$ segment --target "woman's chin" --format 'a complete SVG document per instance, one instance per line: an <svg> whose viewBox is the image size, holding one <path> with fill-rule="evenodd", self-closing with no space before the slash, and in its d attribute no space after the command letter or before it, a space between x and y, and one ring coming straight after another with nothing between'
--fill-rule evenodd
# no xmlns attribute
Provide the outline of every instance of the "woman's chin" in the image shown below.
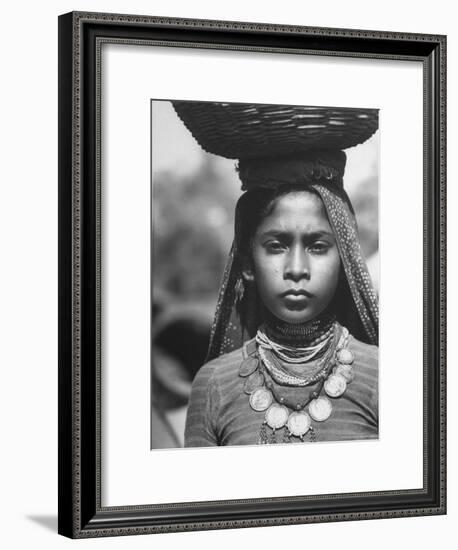
<svg viewBox="0 0 458 550"><path fill-rule="evenodd" d="M290 324L298 324L305 323L315 318L317 316L309 310L307 311L303 310L301 311L297 310L293 311L284 312L280 315L275 315L283 321Z"/></svg>

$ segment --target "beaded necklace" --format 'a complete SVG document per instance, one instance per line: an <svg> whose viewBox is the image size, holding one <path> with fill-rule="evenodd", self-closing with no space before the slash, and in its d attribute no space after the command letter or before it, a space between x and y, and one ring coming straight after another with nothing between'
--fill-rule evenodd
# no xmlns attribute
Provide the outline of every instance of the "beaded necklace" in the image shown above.
<svg viewBox="0 0 458 550"><path fill-rule="evenodd" d="M316 441L317 423L323 422L329 418L332 412L332 403L330 399L340 397L354 378L353 365L353 354L347 348L349 336L348 331L334 319L330 322L322 323L314 338L309 337L308 346L294 347L276 342L269 337L267 327L263 327L259 330L255 340L256 344L241 364L239 370L239 375L245 379L244 390L249 397L250 408L258 412L265 412L264 420L260 428L259 444L277 443L277 432L283 430L283 437L280 442L292 442L294 437L303 442L306 435L310 435L310 441ZM287 369L288 365L303 367L304 375L291 374ZM301 389L318 383L317 388L305 395ZM306 364L321 354L314 366ZM297 360L299 350L302 354L301 362ZM301 397L297 398L298 391L302 393ZM315 352L319 345L319 352Z"/></svg>
<svg viewBox="0 0 458 550"><path fill-rule="evenodd" d="M287 348L284 348L284 353L279 350L279 345L274 343L265 337L264 333L259 330L256 339L258 346L258 353L264 366L275 381L280 384L284 385L304 387L318 380L325 372L333 350L333 342L335 338L334 324L328 331L328 336L319 345L319 350L323 355L314 367L306 364L317 355L316 350L316 344L309 347L298 348L303 352L302 357L293 356L289 357ZM287 371L287 365L301 365L307 373L305 377L291 374Z"/></svg>
<svg viewBox="0 0 458 550"><path fill-rule="evenodd" d="M309 361L318 355L326 348L333 333L333 324L326 332L315 339L309 346L295 347L279 344L269 338L265 331L262 328L258 330L256 337L256 341L262 348L272 350L279 359L291 364L298 363L296 364L304 363Z"/></svg>

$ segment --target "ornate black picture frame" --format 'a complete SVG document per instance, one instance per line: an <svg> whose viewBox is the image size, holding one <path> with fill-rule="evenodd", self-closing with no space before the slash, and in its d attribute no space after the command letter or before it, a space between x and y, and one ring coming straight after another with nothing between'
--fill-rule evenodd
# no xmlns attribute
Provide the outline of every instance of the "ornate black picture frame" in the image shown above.
<svg viewBox="0 0 458 550"><path fill-rule="evenodd" d="M446 36L199 20L73 12L59 17L59 534L77 538L319 522L446 514L446 133ZM101 357L100 353L101 325L100 128L100 44L121 41L138 44L159 42L163 45L235 50L407 61L421 61L423 68L423 224L424 231L423 282L424 296L423 383L423 489L393 490L374 493L350 493L165 504L152 504L103 508L101 500Z"/></svg>

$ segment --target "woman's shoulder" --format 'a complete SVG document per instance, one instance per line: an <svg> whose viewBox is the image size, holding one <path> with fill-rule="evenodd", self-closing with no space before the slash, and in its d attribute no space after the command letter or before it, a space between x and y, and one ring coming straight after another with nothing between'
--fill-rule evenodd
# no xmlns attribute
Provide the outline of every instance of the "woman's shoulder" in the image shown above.
<svg viewBox="0 0 458 550"><path fill-rule="evenodd" d="M358 340L351 334L349 334L348 341L349 346L353 348L359 353L365 354L370 356L377 357L378 355L378 347L373 344L368 344L365 342L360 341L362 340Z"/></svg>
<svg viewBox="0 0 458 550"><path fill-rule="evenodd" d="M368 373L372 373L376 375L378 371L378 363L379 351L378 346L363 342L357 339L350 334L348 344L349 350L353 353L354 359L354 363L358 368L360 370L364 370Z"/></svg>
<svg viewBox="0 0 458 550"><path fill-rule="evenodd" d="M359 354L369 357L378 358L378 346L360 341L350 334L348 343L349 347Z"/></svg>
<svg viewBox="0 0 458 550"><path fill-rule="evenodd" d="M251 340L239 348L230 352L213 359L204 364L199 370L195 377L200 379L205 378L209 380L211 378L220 378L237 374L241 363L249 352Z"/></svg>

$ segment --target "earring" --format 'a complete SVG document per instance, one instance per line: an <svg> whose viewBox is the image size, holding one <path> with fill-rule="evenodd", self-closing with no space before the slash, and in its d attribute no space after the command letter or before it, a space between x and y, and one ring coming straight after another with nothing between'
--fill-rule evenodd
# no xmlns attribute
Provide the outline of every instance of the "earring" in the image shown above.
<svg viewBox="0 0 458 550"><path fill-rule="evenodd" d="M244 286L244 282L242 277L239 277L237 281L235 287L235 291L236 301L241 302L243 298L245 289Z"/></svg>

